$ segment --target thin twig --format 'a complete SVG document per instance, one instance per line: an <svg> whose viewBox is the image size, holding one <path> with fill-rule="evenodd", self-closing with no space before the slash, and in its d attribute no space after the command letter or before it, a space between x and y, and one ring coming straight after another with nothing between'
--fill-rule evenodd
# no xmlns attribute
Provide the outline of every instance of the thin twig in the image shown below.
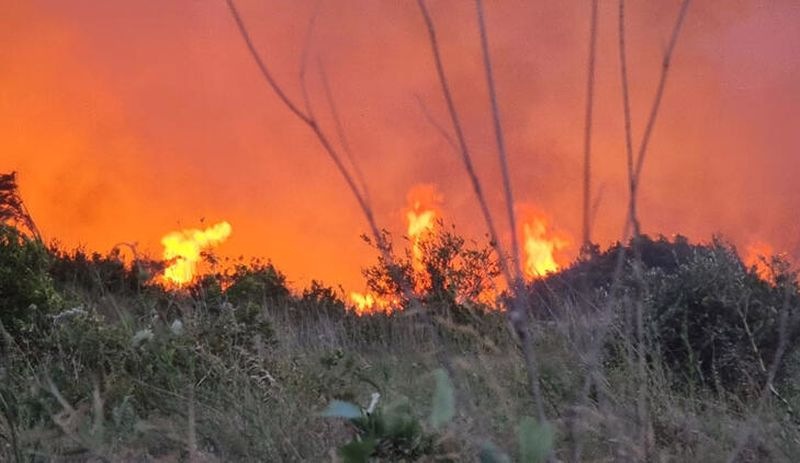
<svg viewBox="0 0 800 463"><path fill-rule="evenodd" d="M621 278L625 260L625 251L624 244L628 239L633 227L634 237L638 236L638 220L635 214L635 205L641 171L649 142L659 110L664 91L672 55L691 0L684 0L680 8L662 64L662 69L655 97L642 140L636 165L631 174L632 148L628 147L629 153L629 184L632 188L628 210L622 236L623 237L614 272L611 288L601 316L601 322L589 352L589 371L580 397L578 401L579 405L585 405L599 362L604 341L611 324L612 317L610 312L616 301L616 293L621 283ZM623 88L626 110L626 145L633 145L630 141L630 114L627 93L628 88L626 67L625 67ZM579 441L573 449L572 461L580 461L583 443ZM624 58L624 35L620 39L620 46L621 58ZM624 5L621 6L620 20L624 22ZM624 33L624 26L620 24L620 31Z"/></svg>
<svg viewBox="0 0 800 463"><path fill-rule="evenodd" d="M370 197L367 183L360 167L356 161L351 149L349 141L344 130L334 97L330 86L325 67L321 59L318 58L318 68L324 92L331 114L334 123L334 127L341 146L354 172L362 193L368 202Z"/></svg>
<svg viewBox="0 0 800 463"><path fill-rule="evenodd" d="M458 152L458 146L452 136L447 131L434 117L423 101L420 96L415 94L415 98L423 113L426 119L446 141L457 154Z"/></svg>
<svg viewBox="0 0 800 463"><path fill-rule="evenodd" d="M236 23L238 29L251 55L258 67L262 75L274 92L288 108L293 113L304 122L309 125L312 125L312 120L291 101L274 78L266 65L261 58L253 43L249 33L233 1L234 0L226 0L228 6L231 14Z"/></svg>
<svg viewBox="0 0 800 463"><path fill-rule="evenodd" d="M662 62L662 67L659 82L657 88L655 97L639 149L636 162L635 175L638 186L651 135L656 121L668 76L673 52L675 48L691 0L683 0Z"/></svg>
<svg viewBox="0 0 800 463"><path fill-rule="evenodd" d="M306 113L299 109L297 105L293 103L275 80L253 43L248 30L237 9L233 0L226 0L227 5L239 31L253 59L270 87L292 113L308 126L314 133L316 137L345 180L348 186L355 197L361 209L367 220L371 232L380 250L384 248L382 236L375 220L371 206L359 189L340 157L337 151L312 115Z"/></svg>
<svg viewBox="0 0 800 463"><path fill-rule="evenodd" d="M497 99L485 22L483 4L482 0L476 0L476 4L483 60L492 112L492 118L501 170L511 237L513 273L516 279L521 277L520 265L520 255L516 229L516 220L514 208L513 192L508 167L508 163L499 107Z"/></svg>
<svg viewBox="0 0 800 463"><path fill-rule="evenodd" d="M589 47L589 54L587 67L586 110L585 115L584 138L584 166L583 189L583 218L582 231L583 247L587 249L591 242L591 158L592 126L594 95L597 27L598 5L598 0L592 0L591 13Z"/></svg>
<svg viewBox="0 0 800 463"><path fill-rule="evenodd" d="M229 9L253 59L257 63L262 75L272 89L289 109L303 122L310 128L327 154L334 163L356 199L367 221L376 244L392 277L397 281L406 300L414 307L420 307L421 303L416 296L413 290L398 272L388 245L375 220L373 211L365 193L359 189L352 176L343 163L338 152L311 112L305 113L298 108L288 97L275 80L254 45L247 28L238 11L233 0L226 0ZM419 310L420 316L433 327L432 331L437 345L443 348L436 351L438 359L451 377L455 379L455 371L444 346L429 314L423 310ZM303 86L303 93L310 108L310 103L304 82L300 82Z"/></svg>
<svg viewBox="0 0 800 463"><path fill-rule="evenodd" d="M442 62L436 31L431 17L424 0L416 0L422 14L428 34L438 78L456 136L460 154L488 229L490 239L500 259L501 269L508 282L514 281L505 259L493 219L484 195L480 181L476 173L458 114L451 93Z"/></svg>
<svg viewBox="0 0 800 463"><path fill-rule="evenodd" d="M627 65L627 58L625 42L625 4L624 0L620 0L619 3L618 33L619 37L619 51L623 101L623 111L625 131L625 140L627 169L629 192L629 208L628 213L633 225L633 230L634 236L639 236L640 232L636 209L636 202L637 190L636 186L637 180L634 169L632 133L629 89Z"/></svg>
<svg viewBox="0 0 800 463"><path fill-rule="evenodd" d="M760 414L768 397L772 392L776 392L773 385L784 354L787 346L789 313L790 301L792 297L792 289L793 285L789 282L785 282L785 288L784 299L780 314L778 330L778 345L766 377L766 381L759 397L755 412L750 417L740 431L735 448L727 460L728 463L734 463L746 446L753 431L755 418Z"/></svg>
<svg viewBox="0 0 800 463"><path fill-rule="evenodd" d="M514 296L508 317L512 327L520 341L523 357L525 361L530 392L535 404L537 416L540 422L546 422L539 378L538 367L528 325L528 301L523 282L518 275L512 275L505 257L502 245L499 239L490 210L483 194L480 181L473 166L470 153L452 96L441 58L435 27L424 0L418 0L418 5L422 14L428 34L438 78L453 126L458 144L460 154L488 229L492 246L499 257L500 269ZM512 230L512 235L517 230Z"/></svg>

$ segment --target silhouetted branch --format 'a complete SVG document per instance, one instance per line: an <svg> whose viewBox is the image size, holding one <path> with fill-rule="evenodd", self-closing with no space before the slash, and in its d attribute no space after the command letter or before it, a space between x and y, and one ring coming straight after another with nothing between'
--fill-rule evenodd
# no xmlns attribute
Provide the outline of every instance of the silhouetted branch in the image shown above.
<svg viewBox="0 0 800 463"><path fill-rule="evenodd" d="M416 100L422 111L426 119L437 131L453 149L457 154L459 149L458 146L453 138L439 122L435 120L435 119L419 95L415 95Z"/></svg>
<svg viewBox="0 0 800 463"><path fill-rule="evenodd" d="M450 87L443 66L434 24L426 6L424 0L418 0L418 4L424 20L428 34L438 78L456 136L461 157L480 207L483 216L489 230L489 236L493 246L501 259L501 269L508 282L513 281L507 264L503 258L502 246L499 240L491 213L482 190L482 186L474 168L470 152L464 135L459 116L452 98Z"/></svg>
<svg viewBox="0 0 800 463"><path fill-rule="evenodd" d="M383 240L380 230L375 221L373 212L369 203L361 192L347 169L342 162L338 153L328 138L312 115L302 112L289 98L272 76L271 72L255 48L249 33L237 9L233 0L226 0L229 9L253 59L257 64L262 75L270 87L292 113L308 126L312 131L345 180L348 186L355 197L362 211L366 218L372 234L378 245L379 249L384 249Z"/></svg>
<svg viewBox="0 0 800 463"><path fill-rule="evenodd" d="M480 181L475 171L457 111L451 95L449 84L442 63L435 27L424 0L418 0L418 4L426 26L433 55L437 74L447 106L464 166L470 180L488 229L492 246L499 257L501 271L514 295L512 306L508 312L508 317L514 330L520 341L523 357L525 361L530 391L536 407L537 416L540 422L546 421L539 380L538 366L528 328L528 312L526 292L519 274L512 276L487 203L483 194ZM511 230L512 235L517 230Z"/></svg>
<svg viewBox="0 0 800 463"><path fill-rule="evenodd" d="M369 203L369 190L364 176L359 166L354 157L335 102L324 65L320 59L318 59L318 67L323 88L325 95L334 123L334 127L338 138L344 152L348 160L354 171L360 187L365 198Z"/></svg>
<svg viewBox="0 0 800 463"><path fill-rule="evenodd" d="M589 54L587 66L587 86L584 134L584 165L583 188L583 212L582 235L583 247L586 248L591 244L591 156L592 128L594 93L596 50L597 23L598 7L598 0L592 0L591 11L589 46Z"/></svg>
<svg viewBox="0 0 800 463"><path fill-rule="evenodd" d="M520 256L517 235L516 220L514 208L513 192L510 178L502 124L497 100L488 41L484 17L483 0L476 0L476 5L485 73L492 111L492 117L499 157L510 229L511 233L513 273L515 278L521 278L520 263Z"/></svg>
<svg viewBox="0 0 800 463"><path fill-rule="evenodd" d="M18 225L20 224L25 227L30 234L39 242L43 241L42 237L32 217L25 206L18 189L16 171L9 174L0 174L0 224L12 222Z"/></svg>
<svg viewBox="0 0 800 463"><path fill-rule="evenodd" d="M662 69L654 100L639 149L636 164L635 172L637 188L639 183L640 178L649 143L659 110L665 87L673 53L691 0L683 0L662 62Z"/></svg>

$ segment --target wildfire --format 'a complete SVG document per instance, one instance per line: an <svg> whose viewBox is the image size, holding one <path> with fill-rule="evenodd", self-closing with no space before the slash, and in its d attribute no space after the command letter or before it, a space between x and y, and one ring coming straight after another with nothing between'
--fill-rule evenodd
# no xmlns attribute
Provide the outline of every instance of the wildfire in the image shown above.
<svg viewBox="0 0 800 463"><path fill-rule="evenodd" d="M571 240L563 233L553 231L549 226L548 220L544 214L529 211L524 215L528 217L522 222L524 259L523 266L523 272L528 279L534 279L539 278L549 273L557 272L565 262L561 257L560 252L569 247Z"/></svg>
<svg viewBox="0 0 800 463"><path fill-rule="evenodd" d="M203 230L197 229L188 229L169 233L162 238L161 242L164 247L163 259L171 264L164 270L163 280L170 284L181 286L192 281L195 275L198 263L201 257L201 251L217 246L226 240L232 232L232 226L227 222L223 221Z"/></svg>
<svg viewBox="0 0 800 463"><path fill-rule="evenodd" d="M775 250L771 245L764 242L758 241L747 246L744 262L748 267L755 267L757 275L761 278L768 281L772 279L771 271L767 263L769 258L775 254Z"/></svg>
<svg viewBox="0 0 800 463"><path fill-rule="evenodd" d="M358 292L350 292L350 299L353 305L353 311L360 316L370 314L382 313L391 314L398 305L397 301L394 301L376 296L370 293L363 294Z"/></svg>
<svg viewBox="0 0 800 463"><path fill-rule="evenodd" d="M407 196L407 204L405 215L407 224L406 232L411 244L412 269L415 273L416 286L414 290L418 292L422 291L426 284L425 280L426 276L423 261L422 263L423 253L421 246L422 241L434 232L436 219L440 216L438 206L442 200L441 196L433 185L417 185L410 190ZM388 299L369 293L351 292L350 297L354 312L359 315L378 313L392 313L399 305L399 301Z"/></svg>

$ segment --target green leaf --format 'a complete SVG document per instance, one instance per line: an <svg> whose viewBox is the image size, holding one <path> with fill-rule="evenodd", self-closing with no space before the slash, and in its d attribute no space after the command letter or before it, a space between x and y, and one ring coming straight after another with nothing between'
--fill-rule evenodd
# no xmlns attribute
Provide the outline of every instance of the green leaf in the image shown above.
<svg viewBox="0 0 800 463"><path fill-rule="evenodd" d="M436 383L436 387L434 392L432 408L430 420L432 426L437 429L451 421L455 413L455 407L454 388L447 373L442 369L437 369L434 373Z"/></svg>
<svg viewBox="0 0 800 463"><path fill-rule="evenodd" d="M554 432L551 426L547 423L540 424L533 418L529 417L525 417L520 421L519 430L520 460L524 463L535 463L544 462L550 454L553 448Z"/></svg>
<svg viewBox="0 0 800 463"><path fill-rule="evenodd" d="M360 418L362 414L360 407L349 402L337 400L332 400L328 406L320 415L325 417L329 417L351 419Z"/></svg>
<svg viewBox="0 0 800 463"><path fill-rule="evenodd" d="M510 463L511 461L507 455L494 445L489 443L483 445L479 454L479 461L482 463Z"/></svg>
<svg viewBox="0 0 800 463"><path fill-rule="evenodd" d="M366 439L361 441L353 441L339 448L339 454L342 458L344 463L368 463L369 458L372 454L377 446L375 439Z"/></svg>

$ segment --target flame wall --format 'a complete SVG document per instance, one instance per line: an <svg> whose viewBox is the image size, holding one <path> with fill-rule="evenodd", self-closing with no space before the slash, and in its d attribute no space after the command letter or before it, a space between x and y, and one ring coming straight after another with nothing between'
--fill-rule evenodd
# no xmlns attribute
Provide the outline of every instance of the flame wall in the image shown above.
<svg viewBox="0 0 800 463"><path fill-rule="evenodd" d="M220 249L221 254L268 256L299 285L315 278L361 288L359 268L375 257L357 236L368 229L345 185L312 136L264 86L222 2L160 1L114 2L42 0L5 5L0 28L0 171L18 170L23 195L44 234L69 246L81 244L103 251L121 241L134 241L154 255L160 255L159 239L170 230L227 220L236 231ZM719 231L743 247L757 240L800 257L798 170L800 88L800 8L794 0L716 0L693 3L678 47L643 180L641 211L645 232L682 233L701 240ZM420 15L413 2L321 2L312 42L311 92L318 114L327 114L315 64L317 55L325 63L350 141L368 179L379 222L398 234L404 231L405 192L416 183L433 183L444 194L443 213L466 233L477 237L485 230L459 160L425 118L414 97L419 94L442 125L447 121ZM584 0L487 2L487 19L516 192L520 202L532 203L549 214L558 227L580 236L582 132L589 6ZM489 199L503 226L500 186L472 1L431 1L451 82ZM603 243L618 237L622 227L625 167L616 41L616 2L602 2L599 30L594 182L601 197L594 236ZM240 1L240 8L269 64L290 95L299 100L298 71L307 25L317 1ZM679 0L630 3L628 28L635 140L640 137Z"/></svg>

